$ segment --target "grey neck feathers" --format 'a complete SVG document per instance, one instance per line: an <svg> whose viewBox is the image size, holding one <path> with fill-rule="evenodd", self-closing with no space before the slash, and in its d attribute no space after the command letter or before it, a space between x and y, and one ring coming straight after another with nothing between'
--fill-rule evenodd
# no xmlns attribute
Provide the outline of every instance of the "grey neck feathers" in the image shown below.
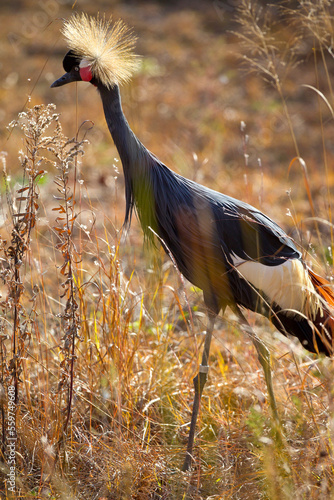
<svg viewBox="0 0 334 500"><path fill-rule="evenodd" d="M106 121L121 160L123 168L125 180L126 207L125 222L126 225L130 224L131 220L132 211L135 205L141 224L145 233L148 234L148 226L155 226L153 210L154 204L149 204L152 199L152 181L151 170L156 162L150 153L138 139L132 131L124 115L121 105L121 100L118 86L109 89L99 84L98 89L100 93L103 105Z"/></svg>
<svg viewBox="0 0 334 500"><path fill-rule="evenodd" d="M146 156L147 152L146 148L140 142L132 131L124 115L121 105L121 99L118 86L114 86L111 90L101 85L98 89L100 93L103 105L106 120L108 127L118 151L125 170L126 169L131 168L134 162L136 162Z"/></svg>

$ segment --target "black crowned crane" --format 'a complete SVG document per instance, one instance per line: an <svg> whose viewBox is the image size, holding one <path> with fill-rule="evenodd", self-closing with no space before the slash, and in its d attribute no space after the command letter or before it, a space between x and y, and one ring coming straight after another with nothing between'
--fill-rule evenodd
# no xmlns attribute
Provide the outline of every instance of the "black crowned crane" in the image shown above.
<svg viewBox="0 0 334 500"><path fill-rule="evenodd" d="M104 18L95 18L83 14L72 16L64 25L62 31L70 49L62 62L66 73L51 86L58 87L71 82L85 81L95 85L101 97L107 124L119 154L124 169L126 204L125 223L130 225L133 209L137 214L144 232L149 238L155 233L168 254L172 256L182 274L192 283L202 289L208 312L208 324L199 373L194 379L195 396L186 457L182 469L187 470L191 464L195 429L201 395L207 378L210 344L216 316L228 306L236 313L245 330L251 337L264 370L272 409L277 416L271 377L269 352L247 323L242 311L246 309L265 315L282 334L296 336L304 347L314 353L332 356L334 319L331 312L334 305L334 295L328 282L308 268L291 238L272 220L255 208L243 202L200 185L173 172L145 147L133 133L122 111L119 86L130 78L137 64L137 59L133 52L135 39L121 20L114 24Z"/></svg>

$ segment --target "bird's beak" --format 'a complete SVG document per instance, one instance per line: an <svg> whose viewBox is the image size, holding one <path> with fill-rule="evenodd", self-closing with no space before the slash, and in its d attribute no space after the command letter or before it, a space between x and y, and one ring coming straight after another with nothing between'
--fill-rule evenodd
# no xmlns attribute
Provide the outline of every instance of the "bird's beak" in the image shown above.
<svg viewBox="0 0 334 500"><path fill-rule="evenodd" d="M51 88L63 86L63 85L76 81L81 81L81 79L80 75L78 71L74 72L71 71L66 73L65 74L54 82L53 83L51 86Z"/></svg>

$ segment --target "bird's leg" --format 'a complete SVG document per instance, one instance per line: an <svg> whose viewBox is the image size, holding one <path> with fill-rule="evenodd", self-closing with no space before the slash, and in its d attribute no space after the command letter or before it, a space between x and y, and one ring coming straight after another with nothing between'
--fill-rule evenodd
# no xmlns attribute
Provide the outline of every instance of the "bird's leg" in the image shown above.
<svg viewBox="0 0 334 500"><path fill-rule="evenodd" d="M252 337L252 341L257 351L258 358L263 368L269 397L270 404L274 418L279 422L279 418L277 408L276 399L274 393L271 373L270 358L270 353L266 346L256 337Z"/></svg>
<svg viewBox="0 0 334 500"><path fill-rule="evenodd" d="M190 467L193 459L192 454L197 420L202 392L207 379L207 375L209 368L208 363L211 341L216 315L209 311L209 320L207 329L205 339L202 357L202 362L199 368L199 372L193 380L195 392L193 406L190 428L188 439L187 450L184 462L182 468L183 471L187 471Z"/></svg>
<svg viewBox="0 0 334 500"><path fill-rule="evenodd" d="M263 368L269 397L270 404L273 415L277 422L279 422L279 418L278 414L276 401L274 393L271 373L270 358L270 353L266 346L262 342L256 335L246 319L239 309L237 307L236 312L240 321L243 326L245 330L249 335L256 349L258 356L258 358Z"/></svg>

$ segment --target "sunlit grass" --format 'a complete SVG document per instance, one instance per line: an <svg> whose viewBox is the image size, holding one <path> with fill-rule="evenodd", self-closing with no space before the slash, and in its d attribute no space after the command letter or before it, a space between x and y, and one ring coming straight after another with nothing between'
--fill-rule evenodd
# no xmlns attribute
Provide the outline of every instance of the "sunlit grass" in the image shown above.
<svg viewBox="0 0 334 500"><path fill-rule="evenodd" d="M217 321L211 355L209 379L203 395L195 443L195 468L187 474L180 471L185 451L192 404L192 379L198 368L206 322L200 291L183 282L174 266L161 250L146 248L135 220L127 236L122 230L123 190L121 169L108 145L103 117L82 127L79 137L86 135L91 144L82 144L86 154L79 162L72 162L65 174L74 202L69 220L55 220L60 216L59 205L67 203L53 182L60 171L48 162L36 170L45 170L44 182L19 193L30 184L22 173L27 167L10 156L6 161L7 188L2 187L3 196L0 273L2 279L1 362L1 418L6 418L8 385L16 380L18 391L16 423L18 439L16 446L17 498L152 499L333 498L333 368L330 360L317 360L289 340L277 335L267 321L249 314L248 321L270 348L273 358L274 385L282 427L276 428L268 407L265 381L253 347L232 314ZM280 33L270 26L270 44L279 36L273 59L256 50L260 42L249 41L255 27L244 12L247 60L271 64L281 56L282 39L298 59L299 65L286 67L283 78L277 72L280 88L262 83L258 73L239 81L228 104L221 104L230 90L218 83L218 76L227 83L236 69L220 68L213 75L212 50L217 61L219 34L210 35L213 44L191 66L195 76L176 79L192 46L199 47L200 15L175 15L164 30L174 39L175 26L185 26L186 46L181 50L181 39L169 46L174 58L170 63L171 75L167 75L168 62L146 64L129 93L129 115L139 136L144 135L155 154L167 156L174 170L254 204L292 230L306 257L329 279L332 275L331 191L333 186L330 109L322 96L333 106L330 77L332 66L326 2L318 2L312 17L304 15L310 2L301 2L302 9L288 13L297 22ZM31 225L17 279L13 239L15 218L9 216L21 203L35 200L38 192L36 215L26 209ZM8 471L5 452L5 440L1 444L1 488L6 498L12 498L4 482ZM21 133L15 128L8 142L9 149L23 149ZM304 64L302 50L314 43L314 58ZM159 39L150 48L158 53L165 41ZM303 158L308 172L298 167L295 157ZM65 243L71 255L71 274L69 270ZM72 119L63 108L61 122ZM21 348L13 353L14 334ZM312 84L322 95L300 85ZM240 134L240 121L244 120L247 128ZM311 111L304 98L312 95ZM284 186L292 186L292 192L285 196ZM203 65L207 56L211 60L209 69ZM56 128L51 128L50 137L56 137ZM131 99L138 99L136 113ZM49 150L48 160L57 161ZM288 206L291 217L283 217ZM7 437L6 425L1 435ZM241 89L246 89L241 101Z"/></svg>

